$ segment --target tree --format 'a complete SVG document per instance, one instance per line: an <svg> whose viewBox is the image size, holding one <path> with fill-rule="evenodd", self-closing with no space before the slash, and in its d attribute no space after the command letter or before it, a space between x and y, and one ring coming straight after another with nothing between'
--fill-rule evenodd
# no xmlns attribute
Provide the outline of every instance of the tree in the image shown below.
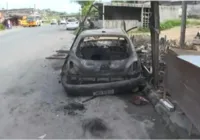
<svg viewBox="0 0 200 140"><path fill-rule="evenodd" d="M81 5L81 12L84 17L87 13L91 5L93 4L94 0L88 1L76 0L72 0L75 2ZM91 13L94 13L95 11L95 9L92 9Z"/></svg>

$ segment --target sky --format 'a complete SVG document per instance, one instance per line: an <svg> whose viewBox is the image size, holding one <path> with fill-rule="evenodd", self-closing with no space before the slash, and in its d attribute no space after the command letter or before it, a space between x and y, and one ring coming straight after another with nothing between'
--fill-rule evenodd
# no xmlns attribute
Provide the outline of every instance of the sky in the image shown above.
<svg viewBox="0 0 200 140"><path fill-rule="evenodd" d="M73 2L69 2L72 0L0 0L0 9L5 8L5 10L7 6L6 6L8 3L8 9L17 8L33 8L35 3L36 7L36 8L41 9L46 9L51 8L49 9L61 12L74 13L79 12L80 6L79 4Z"/></svg>

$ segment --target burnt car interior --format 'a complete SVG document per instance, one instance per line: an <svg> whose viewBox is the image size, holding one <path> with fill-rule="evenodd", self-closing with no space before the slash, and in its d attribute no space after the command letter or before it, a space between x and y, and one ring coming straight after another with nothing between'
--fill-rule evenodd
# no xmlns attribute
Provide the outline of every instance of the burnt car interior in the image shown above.
<svg viewBox="0 0 200 140"><path fill-rule="evenodd" d="M78 57L83 59L90 60L96 60L94 61L103 60L120 60L128 58L130 54L131 48L130 50L130 45L126 38L124 37L103 36L99 37L100 36L92 36L90 37L86 37L81 40L76 53Z"/></svg>

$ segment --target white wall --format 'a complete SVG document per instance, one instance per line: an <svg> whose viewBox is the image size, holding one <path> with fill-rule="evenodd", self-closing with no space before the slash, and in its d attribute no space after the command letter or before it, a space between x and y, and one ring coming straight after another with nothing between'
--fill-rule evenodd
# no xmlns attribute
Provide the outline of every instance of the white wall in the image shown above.
<svg viewBox="0 0 200 140"><path fill-rule="evenodd" d="M181 7L182 6L161 6L159 7L160 13L160 22L165 22L163 21L174 19L178 19L180 15Z"/></svg>

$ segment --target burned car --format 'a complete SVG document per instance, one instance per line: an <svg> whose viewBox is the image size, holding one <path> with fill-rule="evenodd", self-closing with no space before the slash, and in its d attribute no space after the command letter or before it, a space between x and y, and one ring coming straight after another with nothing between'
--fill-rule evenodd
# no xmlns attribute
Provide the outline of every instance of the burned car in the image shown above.
<svg viewBox="0 0 200 140"><path fill-rule="evenodd" d="M92 30L87 30L82 32L78 35L71 48L62 69L61 78L62 83L68 95L91 95L95 96L100 95L107 95L119 93L123 93L131 90L139 86L144 86L144 79L141 74L142 68L133 44L125 31L120 29L96 29Z"/></svg>

